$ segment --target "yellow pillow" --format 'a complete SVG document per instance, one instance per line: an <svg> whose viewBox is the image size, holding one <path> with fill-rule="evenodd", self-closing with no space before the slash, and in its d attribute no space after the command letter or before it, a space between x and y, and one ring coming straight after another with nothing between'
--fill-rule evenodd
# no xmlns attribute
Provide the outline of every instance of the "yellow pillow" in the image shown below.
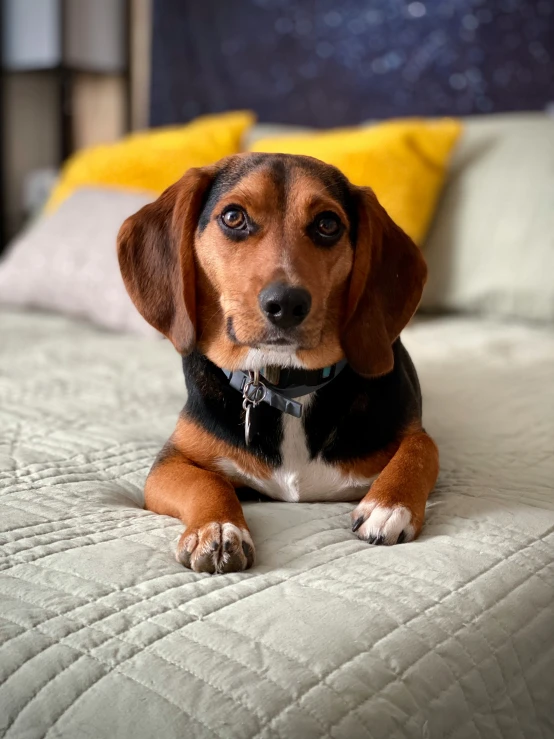
<svg viewBox="0 0 554 739"><path fill-rule="evenodd" d="M132 134L113 144L97 146L77 152L66 163L46 206L46 211L52 211L78 188L89 186L107 186L149 191L160 193L180 178L189 167L204 166L239 151L242 134L255 120L254 114L246 110L200 117L185 125L160 128Z"/></svg>
<svg viewBox="0 0 554 739"><path fill-rule="evenodd" d="M460 121L450 119L405 119L389 121L368 127L336 129L318 133L260 139L250 147L251 151L310 155L338 167L356 185L371 186L390 216L419 244L423 241L430 223L445 177L449 156L462 128Z"/></svg>

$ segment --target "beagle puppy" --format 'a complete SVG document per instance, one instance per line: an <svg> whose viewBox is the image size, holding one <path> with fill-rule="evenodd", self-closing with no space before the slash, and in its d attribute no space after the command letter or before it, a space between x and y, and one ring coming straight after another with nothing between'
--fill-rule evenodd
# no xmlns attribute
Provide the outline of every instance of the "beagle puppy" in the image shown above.
<svg viewBox="0 0 554 739"><path fill-rule="evenodd" d="M119 263L127 290L142 316L172 342L182 358L188 397L173 434L156 459L146 481L145 499L148 510L178 518L187 526L177 545L177 561L197 572L223 573L248 569L254 561L254 546L236 490L245 486L283 501L360 501L352 514L352 530L367 543L391 545L415 539L422 528L427 498L435 485L439 467L437 446L421 426L422 402L416 371L399 336L419 305L427 270L420 250L386 213L371 189L353 186L339 170L311 157L271 154L240 154L203 168L191 169L156 200L125 221L118 236Z"/></svg>

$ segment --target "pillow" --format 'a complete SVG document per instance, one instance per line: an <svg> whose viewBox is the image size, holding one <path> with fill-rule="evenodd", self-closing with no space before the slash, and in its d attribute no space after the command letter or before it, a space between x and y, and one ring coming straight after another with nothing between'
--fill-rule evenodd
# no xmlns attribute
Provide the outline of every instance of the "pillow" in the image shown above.
<svg viewBox="0 0 554 739"><path fill-rule="evenodd" d="M418 243L422 242L427 231L443 183L450 154L461 131L461 123L451 119L430 120L406 119L386 122L360 128L338 129L317 133L257 139L250 147L251 151L310 155L336 166L356 185L371 186L390 216Z"/></svg>
<svg viewBox="0 0 554 739"><path fill-rule="evenodd" d="M41 217L36 223L14 241L5 258L0 264L0 303L21 307L36 307L86 318L101 326L117 330L128 331L150 337L159 335L139 314L128 295L120 273L116 251L116 237L123 220L154 199L153 195L121 192L104 189L81 189L66 200L54 214Z"/></svg>
<svg viewBox="0 0 554 739"><path fill-rule="evenodd" d="M554 119L542 113L526 113L483 116L467 119L463 136L452 163L451 173L425 247L429 276L422 303L423 308L435 310L459 310L506 318L512 317L548 321L554 321Z"/></svg>
<svg viewBox="0 0 554 739"><path fill-rule="evenodd" d="M242 139L241 146L244 151L251 151L258 141L270 138L300 136L317 133L317 129L289 124L256 123L245 130Z"/></svg>
<svg viewBox="0 0 554 739"><path fill-rule="evenodd" d="M77 152L64 165L60 178L51 195L46 207L47 212L51 212L73 192L82 186L108 186L160 193L180 178L188 168L208 165L223 157L240 151L242 136L255 120L255 116L247 110L200 117L183 126L154 129L129 135L117 143L98 146Z"/></svg>

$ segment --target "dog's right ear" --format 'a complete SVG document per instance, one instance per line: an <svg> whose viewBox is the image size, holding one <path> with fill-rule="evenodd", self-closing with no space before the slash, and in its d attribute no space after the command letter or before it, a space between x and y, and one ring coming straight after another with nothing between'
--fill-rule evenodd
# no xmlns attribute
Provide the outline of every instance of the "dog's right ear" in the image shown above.
<svg viewBox="0 0 554 739"><path fill-rule="evenodd" d="M127 291L142 316L154 327L170 339L179 353L186 354L195 347L195 306L196 300L194 254L194 240L200 214L205 195L218 170L215 166L189 169L181 179L162 193L155 202L147 205L124 222L119 232L117 243L119 264Z"/></svg>
<svg viewBox="0 0 554 739"><path fill-rule="evenodd" d="M363 377L376 377L390 372L395 364L392 345L415 312L420 301L427 274L426 264L420 250L406 233L391 219L370 188L363 187L354 189L358 204L359 215L358 236L350 283L349 306L350 313L342 336L342 345L346 356L352 368Z"/></svg>

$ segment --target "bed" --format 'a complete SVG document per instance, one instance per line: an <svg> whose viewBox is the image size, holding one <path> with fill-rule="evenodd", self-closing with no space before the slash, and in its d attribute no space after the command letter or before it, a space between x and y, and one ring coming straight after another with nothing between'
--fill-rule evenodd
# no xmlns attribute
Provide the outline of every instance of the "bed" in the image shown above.
<svg viewBox="0 0 554 739"><path fill-rule="evenodd" d="M143 511L142 487L152 459L170 432L185 398L179 360L169 343L113 333L61 316L2 310L0 316L0 736L12 739L95 737L265 739L281 737L491 739L554 737L554 393L554 335L551 330L465 318L417 320L403 335L420 373L425 401L425 424L440 446L442 470L419 541L393 547L371 547L358 540L349 529L350 504L293 504L251 501L244 506L257 548L258 562L249 572L215 576L193 574L174 561L172 547L182 528L178 521Z"/></svg>
<svg viewBox="0 0 554 739"><path fill-rule="evenodd" d="M423 310L402 335L419 371L424 397L424 423L440 448L441 472L419 540L392 547L371 547L350 531L350 504L292 504L252 499L244 503L258 558L248 572L214 576L193 573L174 561L174 546L183 524L143 510L143 484L152 461L173 428L185 398L181 364L170 343L153 338L123 289L113 243L122 220L155 197L154 188L110 190L115 174L135 175L128 159L103 158L105 183L95 167L80 167L96 175L19 240L0 268L0 739L554 739L554 119L543 112L552 103L552 18L545 2L424 2L345 0L341 3L253 0L231 4L213 0L152 0L150 124L182 125L196 116L245 107L255 110L263 127L249 127L232 145L247 150L261 137L316 133L304 127L344 127L391 117L462 115L464 125L429 233L420 241L430 268ZM140 136L133 151L158 174L182 161L170 147L157 145L158 159L144 156ZM425 154L423 161L439 178L437 199L445 173ZM425 189L419 176L409 198L418 198Z"/></svg>

